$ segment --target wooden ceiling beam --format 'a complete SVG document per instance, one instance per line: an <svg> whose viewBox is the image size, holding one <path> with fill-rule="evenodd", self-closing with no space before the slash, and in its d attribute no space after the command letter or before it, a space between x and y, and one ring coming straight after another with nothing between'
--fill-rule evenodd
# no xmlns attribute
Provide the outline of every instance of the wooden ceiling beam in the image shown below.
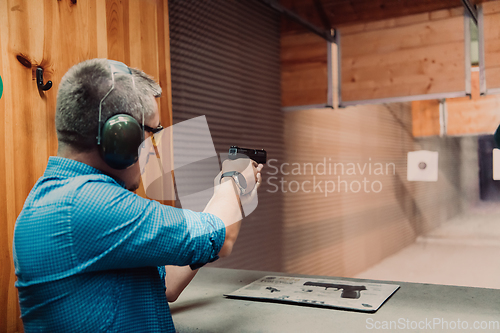
<svg viewBox="0 0 500 333"><path fill-rule="evenodd" d="M459 7L463 5L461 0L279 0L284 7L292 10L308 21L318 26L324 26L329 23L332 29L347 25L364 23L410 15L418 14L428 12ZM285 32L295 30L301 30L301 28L288 22L284 22L281 29ZM500 0L467 0L470 4L475 5L486 2Z"/></svg>
<svg viewBox="0 0 500 333"><path fill-rule="evenodd" d="M413 0L353 0L349 1L327 0L324 4L325 10L330 17L332 24L336 26L348 24L355 24L387 19L433 11L463 6L460 0L421 0L417 1Z"/></svg>
<svg viewBox="0 0 500 333"><path fill-rule="evenodd" d="M320 18L322 22L324 29L329 30L331 30L332 25L328 16L325 11L321 0L313 0L314 2L315 7Z"/></svg>
<svg viewBox="0 0 500 333"><path fill-rule="evenodd" d="M474 4L469 0L461 0L464 7L469 14L472 17L477 27L478 23L478 14L477 9L475 4Z"/></svg>

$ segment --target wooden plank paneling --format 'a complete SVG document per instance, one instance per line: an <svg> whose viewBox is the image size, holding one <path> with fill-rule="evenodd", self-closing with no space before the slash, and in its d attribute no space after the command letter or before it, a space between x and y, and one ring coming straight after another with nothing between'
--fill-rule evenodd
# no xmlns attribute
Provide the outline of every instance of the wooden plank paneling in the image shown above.
<svg viewBox="0 0 500 333"><path fill-rule="evenodd" d="M9 295L12 289L10 280L13 275L13 265L11 253L11 247L12 243L10 235L13 229L12 220L9 221L7 211L8 197L7 193L6 162L6 155L5 152L0 155L0 188L5 189L0 192L0 294L0 330L9 331L17 331L17 326L15 313L8 313L9 309L13 309L17 312L17 307ZM5 63L5 59L7 51L6 44L8 37L7 2L0 2L0 75L2 79L4 90L0 101L0 147L5 149L6 145L6 126L5 121L1 121L7 117L6 110L7 104L5 96L11 88L6 76ZM14 302L17 303L17 299L14 295Z"/></svg>
<svg viewBox="0 0 500 333"><path fill-rule="evenodd" d="M128 64L130 61L130 55L129 48L130 50L129 31L128 27L129 25L129 17L128 13L129 5L129 0L106 0L106 16L108 45L108 55L109 59L120 61Z"/></svg>
<svg viewBox="0 0 500 333"><path fill-rule="evenodd" d="M41 64L46 65L43 56L44 17L38 13L43 12L43 2L37 2L30 8L28 1L1 1L2 23L1 36L2 42L2 63L1 74L3 78L5 89L3 97L4 103L3 117L4 129L1 133L4 137L3 144L0 148L5 171L0 177L5 180L5 187L6 197L0 208L5 213L0 215L6 217L0 222L5 227L6 233L1 233L2 243L7 246L3 249L1 266L8 271L0 285L7 297L0 299L2 309L6 315L5 321L0 321L0 330L11 331L22 330L22 324L19 318L19 308L17 300L17 293L14 287L15 278L12 257L12 243L13 231L16 218L22 207L26 197L37 178L43 171L41 165L46 162L47 147L43 141L46 106L49 94L39 95L33 76L32 67ZM24 59L24 66L18 61L17 57ZM31 25L38 28L34 29L25 29ZM36 135L43 135L39 139Z"/></svg>
<svg viewBox="0 0 500 333"><path fill-rule="evenodd" d="M408 25L431 21L441 20L448 18L463 16L463 7L457 7L455 8L445 9L436 11L426 12L419 14L405 16L389 19L365 23L359 23L359 22L341 26L342 32L345 35L362 32L367 32L371 31L391 28L399 26L402 27Z"/></svg>
<svg viewBox="0 0 500 333"><path fill-rule="evenodd" d="M0 238L0 249L1 253L0 260L0 284L2 287L0 289L0 315L4 328L12 330L16 329L16 324L13 320L13 314L8 312L11 309L17 309L12 303L12 299L8 296L12 288L3 286L10 286L10 281L13 274L13 267L11 253L11 247L12 243L10 235L13 229L12 220L9 220L9 216L7 207L11 206L8 201L12 199L11 195L7 195L7 190L5 190L2 197L4 204L0 205L0 217L2 220ZM11 103L7 103L5 96L9 93L10 87L10 81L5 71L6 61L2 59L6 59L8 35L7 3L0 3L0 26L0 43L1 51L0 62L2 65L2 70L1 74L4 88L3 96L0 100L0 111L1 119L5 119L8 115L5 111ZM0 155L0 168L3 172L0 178L0 183L4 189L10 188L7 185L12 185L6 177L7 173L6 152ZM0 142L3 148L6 149L6 140L7 136L4 134ZM3 121L1 126L2 131L0 133L4 133L9 129L5 125L5 121Z"/></svg>
<svg viewBox="0 0 500 333"><path fill-rule="evenodd" d="M492 95L480 96L479 87L479 72L472 72L472 93L471 98L467 97L463 98L447 99L447 135L493 134L500 123L500 95Z"/></svg>
<svg viewBox="0 0 500 333"><path fill-rule="evenodd" d="M500 122L500 95L489 95L481 96L479 88L479 72L474 70L471 74L471 97L456 98L446 99L446 108L447 112L446 121L446 135L470 135L493 134ZM439 110L439 101L435 100L430 100L426 101L412 101L413 134L415 137L432 136L440 135Z"/></svg>
<svg viewBox="0 0 500 333"><path fill-rule="evenodd" d="M433 136L440 135L440 129L439 100L426 100L422 101L412 101L412 129L414 137Z"/></svg>
<svg viewBox="0 0 500 333"><path fill-rule="evenodd" d="M484 53L484 65L486 84L486 89L500 89L500 1L490 2L482 4L483 12L484 16L483 17Z"/></svg>
<svg viewBox="0 0 500 333"><path fill-rule="evenodd" d="M448 103L448 126L447 131L448 135L481 134L493 134L500 123L500 97L496 96L491 96L491 98L483 97L477 100L458 102L451 99Z"/></svg>
<svg viewBox="0 0 500 333"><path fill-rule="evenodd" d="M306 20L324 29L337 28L354 24L370 24L375 22L376 26L379 22L408 17L414 18L423 13L434 12L438 15L445 15L446 11L460 5L460 1L456 0L373 0L358 0L354 1L338 0L280 0L280 3L285 7L292 10ZM284 19L282 22L282 33L298 33L307 31L307 28L289 19ZM472 0L471 3L475 5L480 3L498 0Z"/></svg>
<svg viewBox="0 0 500 333"><path fill-rule="evenodd" d="M308 33L285 35L281 37L281 68L282 100L282 106L286 107L291 106L327 104L328 83L327 60L327 44L325 40L314 34Z"/></svg>
<svg viewBox="0 0 500 333"><path fill-rule="evenodd" d="M341 93L342 102L347 102L455 92L465 92L465 57L463 8L444 12L420 14L412 17L404 17L387 21L373 23L341 28Z"/></svg>
<svg viewBox="0 0 500 333"><path fill-rule="evenodd" d="M79 1L74 5L71 0L54 1L2 0L0 4L0 71L4 84L4 93L0 101L0 184L5 190L0 195L0 306L0 332L10 332L23 331L15 286L15 277L12 256L12 240L15 221L32 186L43 173L49 156L57 154L57 140L55 130L55 112L57 89L63 75L72 65L87 59L108 57L142 69L159 81L164 90L160 103L160 116L163 126L171 125L170 60L168 44L168 6L166 0L97 0ZM44 81L51 80L54 86L46 92L38 92L33 71L39 66L44 67Z"/></svg>
<svg viewBox="0 0 500 333"><path fill-rule="evenodd" d="M161 1L158 3L157 14L157 21L158 27L157 31L158 35L158 57L162 60L158 62L159 80L160 85L163 91L162 95L159 100L159 106L162 111L161 115L166 122L167 123L173 119L172 114L172 94L171 77L170 54L170 44L169 21L169 17L168 6L166 2Z"/></svg>
<svg viewBox="0 0 500 333"><path fill-rule="evenodd" d="M462 15L454 17L451 24L449 18L434 20L430 19L431 13L418 15L418 20L394 20L390 26L383 25L383 27L376 29L372 28L368 25L364 25L363 33L358 32L355 39L348 39L342 40L342 47L346 47L342 51L343 56L350 57L375 53L387 53L407 49L418 49L425 46L438 45L452 41L463 41L464 37L463 29L458 28L463 25ZM353 34L345 34L344 29L340 29L343 38Z"/></svg>

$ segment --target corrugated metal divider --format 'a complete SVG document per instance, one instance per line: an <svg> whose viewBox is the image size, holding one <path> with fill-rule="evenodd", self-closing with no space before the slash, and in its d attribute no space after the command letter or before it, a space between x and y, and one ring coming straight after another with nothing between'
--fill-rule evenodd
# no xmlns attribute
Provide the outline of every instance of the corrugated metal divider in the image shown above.
<svg viewBox="0 0 500 333"><path fill-rule="evenodd" d="M222 0L208 1L186 0L169 0L171 51L173 118L174 124L202 115L206 116L217 153L226 153L232 144L248 148L263 148L267 150L269 159L282 160L284 155L284 119L280 109L280 52L279 15L258 1L234 1ZM281 193L270 193L273 189L266 181L265 171L263 184L259 192L259 204L256 210L244 220L238 240L231 256L212 264L212 266L275 271L282 271L282 219L283 199ZM191 144L196 143L196 133L193 133Z"/></svg>

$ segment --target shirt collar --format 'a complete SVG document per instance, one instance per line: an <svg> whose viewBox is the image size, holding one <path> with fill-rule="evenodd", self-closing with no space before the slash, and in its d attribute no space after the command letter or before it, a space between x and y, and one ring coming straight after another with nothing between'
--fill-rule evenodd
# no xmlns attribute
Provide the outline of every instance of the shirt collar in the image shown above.
<svg viewBox="0 0 500 333"><path fill-rule="evenodd" d="M84 163L69 159L57 156L50 156L46 169L43 176L46 177L51 177L55 176L68 178L86 175L102 175L107 176L103 172L88 165ZM110 177L112 179L125 189L125 183L118 179Z"/></svg>

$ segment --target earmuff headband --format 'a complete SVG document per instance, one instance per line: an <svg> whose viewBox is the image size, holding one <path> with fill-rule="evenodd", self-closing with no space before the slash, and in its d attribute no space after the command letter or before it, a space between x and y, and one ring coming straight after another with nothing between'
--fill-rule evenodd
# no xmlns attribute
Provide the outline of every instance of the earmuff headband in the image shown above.
<svg viewBox="0 0 500 333"><path fill-rule="evenodd" d="M113 60L107 60L110 67L112 81L112 85L110 89L101 100L99 104L99 124L98 129L97 144L100 145L101 143L101 129L103 125L102 118L102 104L104 101L114 89L115 85L115 74L121 74L130 75L134 89L137 92L134 78L130 69L128 66L121 62ZM144 110L142 113L142 127L144 130Z"/></svg>
<svg viewBox="0 0 500 333"><path fill-rule="evenodd" d="M137 162L138 156L138 148L144 139L145 120L144 110L142 107L142 127L131 115L124 113L119 113L112 116L104 122L102 118L102 104L115 88L115 74L122 74L128 75L132 79L133 89L140 103L139 96L132 73L129 67L119 61L107 60L110 67L112 83L111 87L101 100L99 104L99 122L97 140L99 151L104 161L111 167L115 169L125 169Z"/></svg>

